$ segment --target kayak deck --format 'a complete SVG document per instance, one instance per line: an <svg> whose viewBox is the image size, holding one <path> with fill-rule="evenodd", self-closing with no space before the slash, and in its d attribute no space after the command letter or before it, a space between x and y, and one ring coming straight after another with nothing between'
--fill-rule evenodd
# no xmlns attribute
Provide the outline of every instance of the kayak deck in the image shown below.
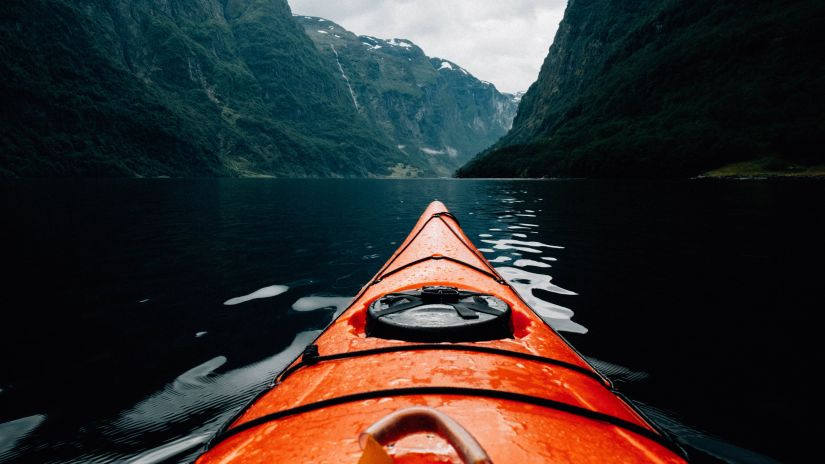
<svg viewBox="0 0 825 464"><path fill-rule="evenodd" d="M318 349L295 361L274 387L251 404L197 462L272 462L357 463L362 454L358 435L376 421L406 407L427 406L447 415L467 430L489 455L492 462L684 462L677 449L620 396L561 336L542 321L498 274L471 243L442 203L432 202L400 248L355 298L350 306L313 344ZM368 306L383 295L429 286L448 286L496 296L512 309L512 338L444 344L424 344L367 336L365 329ZM391 453L397 462L459 462L449 443L431 433L418 433L394 443Z"/></svg>

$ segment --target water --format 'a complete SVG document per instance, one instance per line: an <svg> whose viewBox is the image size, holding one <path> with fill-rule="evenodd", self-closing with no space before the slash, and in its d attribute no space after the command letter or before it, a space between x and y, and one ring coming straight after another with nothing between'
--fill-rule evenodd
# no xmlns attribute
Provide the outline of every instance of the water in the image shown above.
<svg viewBox="0 0 825 464"><path fill-rule="evenodd" d="M818 401L812 377L822 362L818 321L825 231L822 203L825 183L813 181L684 181L680 182L389 180L28 180L0 184L3 223L0 234L4 264L0 386L0 461L46 462L175 461L190 459L194 450L326 326L397 247L429 201L440 198L460 218L464 230L536 309L655 419L693 447L697 462L745 462L802 461L818 452Z"/></svg>

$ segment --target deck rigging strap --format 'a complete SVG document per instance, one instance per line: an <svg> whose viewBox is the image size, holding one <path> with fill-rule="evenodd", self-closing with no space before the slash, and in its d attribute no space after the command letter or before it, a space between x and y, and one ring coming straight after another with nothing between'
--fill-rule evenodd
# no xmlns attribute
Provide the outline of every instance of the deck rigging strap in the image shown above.
<svg viewBox="0 0 825 464"><path fill-rule="evenodd" d="M456 263L472 269L489 277L498 283L503 285L507 285L506 281L498 275L492 272L485 270L461 260L456 259L448 256L438 255L433 255L418 259L385 272L371 282L370 285L374 285L382 282L384 278L411 267L426 261L433 260L444 260Z"/></svg>
<svg viewBox="0 0 825 464"><path fill-rule="evenodd" d="M384 264L376 274L376 277L361 289L351 301L356 302L366 292L368 288L380 282L385 276L384 272L390 267L417 238L430 222L434 219L439 219L458 239L472 254L481 258L483 262L487 262L484 256L473 246L462 239L460 235L443 217L448 217L454 221L460 228L460 223L456 216L447 211L432 214L421 226L417 232L404 243L402 247L397 250L389 261ZM510 287L509 283L498 274L493 267L488 264L489 271L486 271L470 264L453 258L447 259L466 266L467 266L492 278L498 283ZM431 259L434 257L428 257L416 263ZM390 272L396 273L398 269ZM404 267L412 265L412 263Z"/></svg>
<svg viewBox="0 0 825 464"><path fill-rule="evenodd" d="M351 394L310 403L268 414L251 420L224 431L213 438L207 446L207 450L238 434L267 423L287 417L310 412L329 407L371 399L391 397L427 395L457 395L470 397L487 398L519 402L555 410L598 421L620 428L646 438L672 451L681 456L685 456L684 450L666 437L652 430L632 422L606 414L557 401L541 397L512 392L478 388L452 387L411 387L409 388L387 389Z"/></svg>
<svg viewBox="0 0 825 464"><path fill-rule="evenodd" d="M323 362L351 358L408 351L464 351L507 356L551 365L575 371L591 378L612 391L612 384L598 373L587 368L563 361L532 354L490 347L464 344L408 344L388 346L378 348L325 355L319 354L317 345L309 345L305 351L299 362L288 368L275 379L275 385L281 383L288 377L301 368Z"/></svg>

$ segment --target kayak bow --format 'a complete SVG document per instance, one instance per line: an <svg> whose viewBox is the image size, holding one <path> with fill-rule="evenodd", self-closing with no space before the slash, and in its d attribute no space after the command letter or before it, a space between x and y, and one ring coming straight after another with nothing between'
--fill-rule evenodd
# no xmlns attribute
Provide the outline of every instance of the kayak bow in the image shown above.
<svg viewBox="0 0 825 464"><path fill-rule="evenodd" d="M196 461L202 464L224 462L357 463L525 463L684 462L683 451L633 407L557 333L538 317L472 244L455 219L439 201L431 203L405 241L336 321L260 395L210 442L209 449Z"/></svg>

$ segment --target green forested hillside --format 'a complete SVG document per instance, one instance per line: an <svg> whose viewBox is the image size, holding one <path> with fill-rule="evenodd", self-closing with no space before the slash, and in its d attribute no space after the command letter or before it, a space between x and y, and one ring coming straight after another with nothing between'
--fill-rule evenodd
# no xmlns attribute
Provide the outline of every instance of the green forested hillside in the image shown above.
<svg viewBox="0 0 825 464"><path fill-rule="evenodd" d="M24 176L85 175L160 176L257 175L294 176L387 176L411 160L354 108L345 85L292 18L286 0L6 0L0 10L0 93L3 103L0 113L0 174Z"/></svg>
<svg viewBox="0 0 825 464"><path fill-rule="evenodd" d="M773 169L825 163L825 36L825 3L809 0L743 2L732 0L642 0L631 2L616 0L571 0L537 82L531 87L523 99L512 130L492 148L458 171L459 176L505 177L576 176L692 176L733 163L754 160Z"/></svg>
<svg viewBox="0 0 825 464"><path fill-rule="evenodd" d="M518 106L513 95L499 93L493 84L481 81L460 66L448 60L427 57L423 50L410 41L402 39L385 40L369 36L359 36L326 19L308 16L297 16L296 20L301 24L320 52L340 73L352 90L353 103L359 106L359 112L377 125L397 147L412 158L423 157L432 170L441 175L451 175L456 169L504 135L510 127Z"/></svg>

